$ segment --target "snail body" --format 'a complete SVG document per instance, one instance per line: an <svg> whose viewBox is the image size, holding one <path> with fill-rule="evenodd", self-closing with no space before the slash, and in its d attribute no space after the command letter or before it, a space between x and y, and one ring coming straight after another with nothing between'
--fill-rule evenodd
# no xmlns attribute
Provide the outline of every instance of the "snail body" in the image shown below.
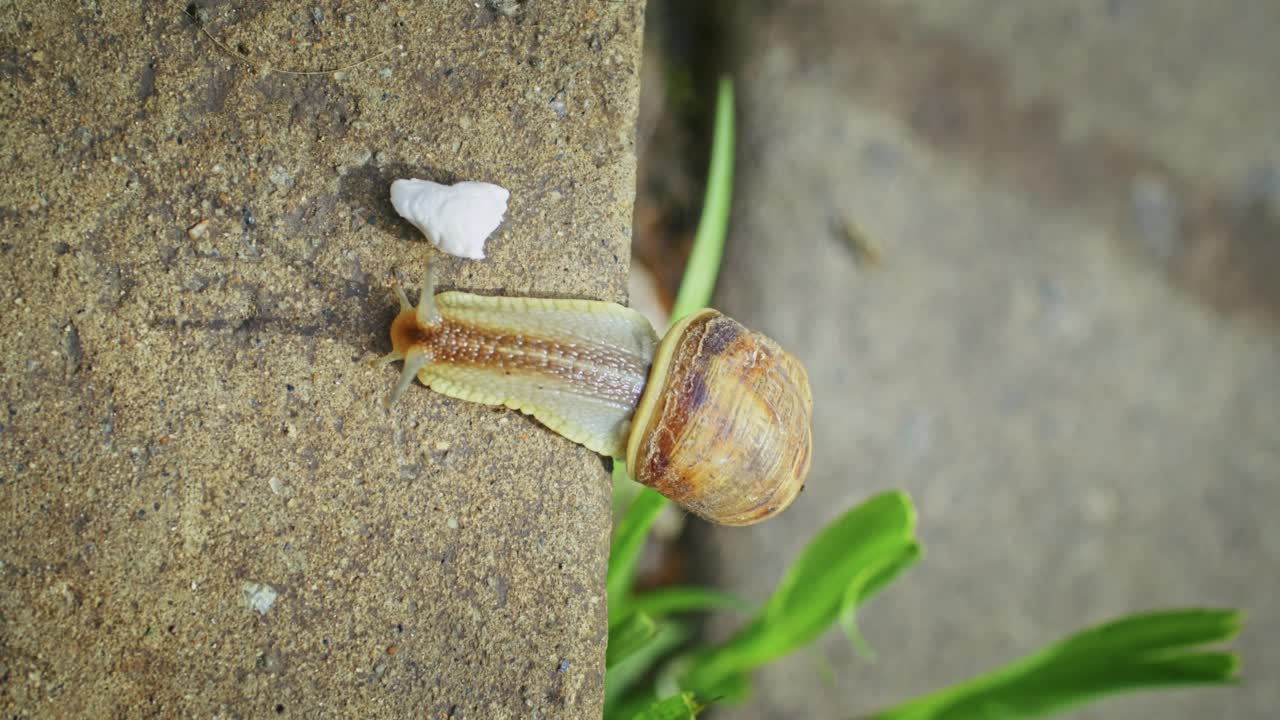
<svg viewBox="0 0 1280 720"><path fill-rule="evenodd" d="M804 367L770 339L713 310L701 310L681 320L660 342L645 316L625 306L601 301L483 296L460 292L435 293L429 273L416 307L397 286L401 309L390 329L393 350L381 362L405 361L390 402L397 402L414 379L449 397L521 410L563 436L598 453L626 460L633 477L703 518L720 524L743 525L766 519L788 506L801 489L810 463L812 398Z"/></svg>

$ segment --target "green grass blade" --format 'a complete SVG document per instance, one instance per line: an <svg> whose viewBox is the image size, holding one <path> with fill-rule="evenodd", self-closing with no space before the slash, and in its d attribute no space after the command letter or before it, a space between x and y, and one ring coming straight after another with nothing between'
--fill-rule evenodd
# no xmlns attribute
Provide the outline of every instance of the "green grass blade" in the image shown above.
<svg viewBox="0 0 1280 720"><path fill-rule="evenodd" d="M695 717L705 706L698 702L692 692L685 692L655 703L645 710L633 716L634 720L689 720Z"/></svg>
<svg viewBox="0 0 1280 720"><path fill-rule="evenodd" d="M727 230L732 192L734 151L734 97L732 81L724 77L719 83L706 194L698 228L671 317L673 323L682 316L707 305L710 301L717 277ZM667 499L649 488L644 488L633 501L629 512L637 511L637 517L624 516L615 535L611 551L607 584L610 618L625 611L621 604L630 591L635 565L635 553L618 555L619 550L638 551L644 536ZM631 480L622 462L614 460L615 484L622 478ZM624 526L628 534L626 538L619 537Z"/></svg>
<svg viewBox="0 0 1280 720"><path fill-rule="evenodd" d="M1214 609L1179 609L1135 614L1082 631L1063 641L1057 648L1057 652L1087 655L1094 655L1104 652L1151 653L1220 641L1231 637L1239 632L1243 618L1238 611Z"/></svg>
<svg viewBox="0 0 1280 720"><path fill-rule="evenodd" d="M1017 718L1041 716L1122 691L1194 685L1224 685L1236 682L1238 659L1233 653L1197 649L1207 644L1227 641L1238 635L1242 617L1237 611L1196 609L1157 612L1134 615L1088 629L1001 668L874 715L877 720L930 720L970 718Z"/></svg>
<svg viewBox="0 0 1280 720"><path fill-rule="evenodd" d="M706 194L698 228L671 317L673 323L681 317L708 304L715 286L727 231L732 194L734 151L734 98L732 82L726 78L721 80L718 90ZM607 582L608 613L611 626L628 614L636 563L644 538L658 514L667 502L663 496L649 488L642 488L617 524L611 546ZM627 694L641 675L663 655L684 640L685 636L656 653L651 651L673 637L664 633L671 625L664 624L650 644L606 671L606 717L613 717L623 703L630 703ZM614 471L615 484L631 480L622 462L615 460Z"/></svg>
<svg viewBox="0 0 1280 720"><path fill-rule="evenodd" d="M657 633L650 642L605 670L605 718L628 718L657 699L652 690L637 691L636 686L660 658L664 657L691 637L692 631L685 625L678 622L666 621L658 625Z"/></svg>
<svg viewBox="0 0 1280 720"><path fill-rule="evenodd" d="M858 606L922 556L923 550L918 543L912 542L904 546L902 554L897 556L886 555L884 562L873 563L850 583L837 614L843 631L858 653L868 659L874 659L875 654L861 634L856 623L856 610Z"/></svg>
<svg viewBox="0 0 1280 720"><path fill-rule="evenodd" d="M651 689L647 689L632 693L623 700L612 707L607 705L603 715L603 720L632 720L659 701L657 694Z"/></svg>
<svg viewBox="0 0 1280 720"><path fill-rule="evenodd" d="M645 612L655 617L674 613L713 610L726 610L745 612L750 610L749 604L733 595L705 588L676 586L656 589L634 597L629 601L629 607L633 610Z"/></svg>
<svg viewBox="0 0 1280 720"><path fill-rule="evenodd" d="M733 186L735 138L734 93L732 81L728 78L721 78L718 88L711 153L702 213L680 287L673 305L671 319L673 323L689 313L708 305L711 299L719 269L729 220Z"/></svg>
<svg viewBox="0 0 1280 720"><path fill-rule="evenodd" d="M884 548L902 548L913 541L916 521L915 511L908 496L900 492L887 492L873 497L838 518L819 533L792 564L776 588L765 609L766 615L773 617L794 613L800 605L812 603L815 595L838 606L850 582L861 573L871 571L866 559L881 555ZM873 577L868 576L865 580L870 587Z"/></svg>
<svg viewBox="0 0 1280 720"><path fill-rule="evenodd" d="M611 626L624 618L636 564L648 530L666 502L663 496L646 488L644 492L637 495L616 528L611 544L606 583L608 614ZM615 463L615 472L621 471L621 463Z"/></svg>
<svg viewBox="0 0 1280 720"><path fill-rule="evenodd" d="M609 629L606 653L606 669L614 666L619 662L632 655L646 645L655 637L657 628L654 621L649 615L639 612L632 612Z"/></svg>
<svg viewBox="0 0 1280 720"><path fill-rule="evenodd" d="M724 694L725 684L766 662L796 650L829 628L843 613L847 613L920 557L921 548L914 538L915 513L909 498L901 492L888 492L875 497L841 515L818 534L794 562L768 602L743 629L722 644L696 653L684 660L681 687L712 697Z"/></svg>

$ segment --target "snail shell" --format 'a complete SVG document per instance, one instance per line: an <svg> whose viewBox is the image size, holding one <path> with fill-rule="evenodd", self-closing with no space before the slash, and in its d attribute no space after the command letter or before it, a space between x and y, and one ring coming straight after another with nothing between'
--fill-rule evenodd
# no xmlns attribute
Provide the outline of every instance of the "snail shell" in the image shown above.
<svg viewBox="0 0 1280 720"><path fill-rule="evenodd" d="M648 384L636 412L627 445L627 464L636 479L705 519L728 525L747 525L767 518L787 507L801 490L810 465L812 398L805 370L797 360L771 340L713 309L693 313L672 327L657 350Z"/></svg>
<svg viewBox="0 0 1280 720"><path fill-rule="evenodd" d="M770 339L711 309L694 313L675 325L661 343L642 314L620 305L598 301L482 296L459 292L434 293L429 273L416 308L397 286L402 310L390 326L393 350L381 362L404 360L404 369L389 401L398 401L415 377L433 390L455 398L522 410L558 433L599 453L626 460L635 478L703 518L720 524L745 525L766 519L788 506L801 489L810 463L812 399L806 373L798 361Z"/></svg>

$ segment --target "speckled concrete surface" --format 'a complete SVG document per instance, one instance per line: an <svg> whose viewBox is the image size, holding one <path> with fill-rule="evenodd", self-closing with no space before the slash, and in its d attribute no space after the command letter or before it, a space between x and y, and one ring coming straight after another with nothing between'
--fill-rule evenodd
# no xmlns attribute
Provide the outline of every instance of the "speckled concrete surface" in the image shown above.
<svg viewBox="0 0 1280 720"><path fill-rule="evenodd" d="M642 12L640 3L345 3L325 0L304 5L223 2L171 3L10 3L0 15L0 134L6 167L0 186L0 401L0 578L0 704L6 716L591 717L602 693L609 485L602 460L517 414L459 403L417 387L390 413L381 404L397 372L366 364L388 348L391 270L416 279L432 251L386 200L391 178L497 181L512 190L511 207L483 262L439 260L441 286L485 292L623 299L634 179L633 136Z"/></svg>
<svg viewBox="0 0 1280 720"><path fill-rule="evenodd" d="M1086 624L1149 607L1208 604L1244 607L1250 618L1239 646L1246 666L1242 688L1153 693L1117 699L1067 715L1084 718L1271 718L1279 705L1280 565L1280 303L1280 103L1273 69L1280 66L1280 12L1272 2L841 2L724 3L741 101L738 187L719 305L798 352L810 369L816 406L814 467L805 494L776 521L745 530L703 530L702 564L735 591L762 599L816 526L880 488L902 487L916 498L927 557L860 612L859 623L879 659L860 660L837 631L819 644L839 681L828 685L813 653L801 653L761 672L754 702L718 718L851 717L1000 664ZM881 267L860 263L839 229L850 220L884 247Z"/></svg>

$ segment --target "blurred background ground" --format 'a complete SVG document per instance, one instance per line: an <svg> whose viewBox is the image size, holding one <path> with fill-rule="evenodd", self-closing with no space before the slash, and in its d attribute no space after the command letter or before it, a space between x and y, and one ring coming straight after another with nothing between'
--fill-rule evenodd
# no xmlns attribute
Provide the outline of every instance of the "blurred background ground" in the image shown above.
<svg viewBox="0 0 1280 720"><path fill-rule="evenodd" d="M1142 608L1206 604L1244 607L1250 619L1239 645L1245 665L1243 688L1146 693L1079 710L1072 717L1269 718L1280 697L1276 686L1280 539L1272 513L1280 504L1280 109L1274 69L1280 66L1280 5L1264 0L1216 4L1153 0L1030 3L831 0L824 2L722 2L695 9L651 1L639 139L636 259L655 276L658 297L673 290L700 206L713 76L723 70L736 79L739 97L738 169L732 223L716 305L794 349L810 369L816 401L814 468L806 491L787 514L750 530L689 525L687 553L652 556L648 576L653 581L688 575L762 600L815 528L878 489L904 487L916 499L927 557L865 608L859 622L878 659L860 659L838 633L759 674L754 701L716 716L737 718L848 717L969 676L1094 622ZM732 630L732 621L711 623L712 637ZM838 681L824 681L821 655Z"/></svg>

